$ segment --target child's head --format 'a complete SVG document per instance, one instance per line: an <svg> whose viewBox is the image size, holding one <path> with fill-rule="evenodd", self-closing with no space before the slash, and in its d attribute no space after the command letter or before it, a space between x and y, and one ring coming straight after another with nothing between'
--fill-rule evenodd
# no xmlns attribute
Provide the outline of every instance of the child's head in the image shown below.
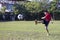
<svg viewBox="0 0 60 40"><path fill-rule="evenodd" d="M43 13L46 14L46 12Z"/></svg>
<svg viewBox="0 0 60 40"><path fill-rule="evenodd" d="M47 14L48 13L47 9L45 12L44 10L44 14Z"/></svg>

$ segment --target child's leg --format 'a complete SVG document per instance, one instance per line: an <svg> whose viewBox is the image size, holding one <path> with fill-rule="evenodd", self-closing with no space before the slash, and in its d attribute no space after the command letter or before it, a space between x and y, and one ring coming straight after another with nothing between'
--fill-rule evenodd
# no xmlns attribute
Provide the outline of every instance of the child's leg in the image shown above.
<svg viewBox="0 0 60 40"><path fill-rule="evenodd" d="M50 35L48 28L49 22L46 22L45 26L46 32L47 30L48 35Z"/></svg>
<svg viewBox="0 0 60 40"><path fill-rule="evenodd" d="M49 34L48 25L47 27L46 25L46 30L49 36Z"/></svg>
<svg viewBox="0 0 60 40"><path fill-rule="evenodd" d="M44 20L39 21L35 20L35 24L41 23L44 24Z"/></svg>
<svg viewBox="0 0 60 40"><path fill-rule="evenodd" d="M37 26L37 19L35 19L35 23Z"/></svg>

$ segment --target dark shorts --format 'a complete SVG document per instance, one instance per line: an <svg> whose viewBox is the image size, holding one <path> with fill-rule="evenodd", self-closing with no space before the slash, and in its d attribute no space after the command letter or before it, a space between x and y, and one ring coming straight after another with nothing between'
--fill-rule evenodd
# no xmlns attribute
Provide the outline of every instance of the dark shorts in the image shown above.
<svg viewBox="0 0 60 40"><path fill-rule="evenodd" d="M42 20L42 23L46 25L44 26L48 26L49 22L50 21Z"/></svg>

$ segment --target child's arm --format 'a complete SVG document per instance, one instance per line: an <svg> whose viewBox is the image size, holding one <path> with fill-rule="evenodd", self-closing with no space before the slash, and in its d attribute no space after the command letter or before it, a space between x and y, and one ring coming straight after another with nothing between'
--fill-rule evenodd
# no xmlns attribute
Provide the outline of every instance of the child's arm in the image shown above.
<svg viewBox="0 0 60 40"><path fill-rule="evenodd" d="M47 17L45 16L40 19L45 19Z"/></svg>
<svg viewBox="0 0 60 40"><path fill-rule="evenodd" d="M51 22L53 25L53 21L54 21L52 17L51 18Z"/></svg>

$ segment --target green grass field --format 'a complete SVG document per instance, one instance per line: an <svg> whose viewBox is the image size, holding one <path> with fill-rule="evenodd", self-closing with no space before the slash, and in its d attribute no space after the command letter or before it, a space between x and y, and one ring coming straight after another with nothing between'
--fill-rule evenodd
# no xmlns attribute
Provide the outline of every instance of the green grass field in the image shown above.
<svg viewBox="0 0 60 40"><path fill-rule="evenodd" d="M35 21L12 21L8 22L0 22L0 40L60 40L60 21L54 21L53 25L51 22L49 25L49 30L51 35L49 36L48 37L44 26L44 25L40 23L40 24L35 25L34 22Z"/></svg>

